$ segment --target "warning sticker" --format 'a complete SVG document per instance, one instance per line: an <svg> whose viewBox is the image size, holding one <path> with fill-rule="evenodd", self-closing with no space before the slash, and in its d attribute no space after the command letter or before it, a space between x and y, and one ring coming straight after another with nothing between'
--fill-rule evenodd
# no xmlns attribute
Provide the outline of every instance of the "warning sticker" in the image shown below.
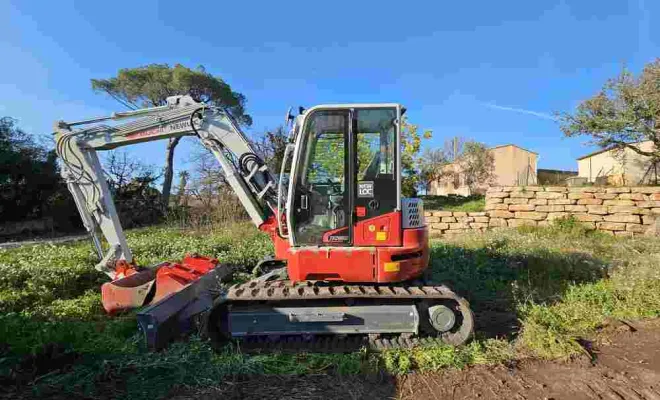
<svg viewBox="0 0 660 400"><path fill-rule="evenodd" d="M362 182L358 182L358 198L373 198L374 196L374 182L372 181L364 181Z"/></svg>

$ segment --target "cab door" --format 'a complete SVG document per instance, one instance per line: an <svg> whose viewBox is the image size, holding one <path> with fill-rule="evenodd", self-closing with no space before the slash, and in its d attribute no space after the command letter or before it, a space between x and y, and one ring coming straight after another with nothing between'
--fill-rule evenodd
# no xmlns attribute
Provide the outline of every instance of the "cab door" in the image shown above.
<svg viewBox="0 0 660 400"><path fill-rule="evenodd" d="M354 246L401 246L401 214L397 211L399 206L398 159L399 155L398 142L398 127L399 111L397 106L385 106L377 108L356 108L353 115L353 133L355 144L355 162L356 186L354 204L355 215L354 228Z"/></svg>
<svg viewBox="0 0 660 400"><path fill-rule="evenodd" d="M298 154L294 159L296 171L293 177L292 197L289 204L289 219L294 246L348 246L352 244L352 208L351 189L354 185L350 162L353 158L353 148L350 144L351 112L346 109L313 110L306 116L299 144Z"/></svg>

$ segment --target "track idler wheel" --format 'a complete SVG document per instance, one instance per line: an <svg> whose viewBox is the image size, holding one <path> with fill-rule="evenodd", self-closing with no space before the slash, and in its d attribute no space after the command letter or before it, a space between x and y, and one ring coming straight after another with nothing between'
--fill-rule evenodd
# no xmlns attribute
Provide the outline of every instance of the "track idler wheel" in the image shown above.
<svg viewBox="0 0 660 400"><path fill-rule="evenodd" d="M445 343L449 345L458 346L464 344L472 337L474 329L474 318L468 302L460 296L455 299L449 300L429 300L423 301L420 305L420 326L422 333L440 338Z"/></svg>

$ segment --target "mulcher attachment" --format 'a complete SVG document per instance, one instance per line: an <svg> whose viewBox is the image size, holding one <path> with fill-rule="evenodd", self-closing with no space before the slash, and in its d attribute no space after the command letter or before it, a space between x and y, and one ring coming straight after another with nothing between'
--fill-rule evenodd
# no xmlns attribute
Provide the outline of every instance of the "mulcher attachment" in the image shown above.
<svg viewBox="0 0 660 400"><path fill-rule="evenodd" d="M216 259L193 255L186 255L180 263L165 262L150 268L140 269L123 261L118 261L115 266L115 280L102 285L102 302L106 312L111 313L140 307L158 302L168 296L181 290L188 285L197 280L215 268L220 263Z"/></svg>

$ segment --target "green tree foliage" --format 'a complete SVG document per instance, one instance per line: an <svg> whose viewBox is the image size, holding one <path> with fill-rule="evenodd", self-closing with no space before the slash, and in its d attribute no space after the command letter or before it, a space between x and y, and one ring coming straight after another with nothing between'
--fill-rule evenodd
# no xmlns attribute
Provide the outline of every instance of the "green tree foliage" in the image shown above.
<svg viewBox="0 0 660 400"><path fill-rule="evenodd" d="M426 149L419 159L420 181L427 195L432 182L439 182L446 173L445 168L449 163L445 151L438 149Z"/></svg>
<svg viewBox="0 0 660 400"><path fill-rule="evenodd" d="M408 197L414 197L417 193L417 189L422 181L420 178L420 172L418 167L419 163L417 157L420 151L422 139L430 139L432 135L431 130L425 130L420 134L418 125L415 125L408 122L407 116L403 115L401 123L401 153L402 179L402 195Z"/></svg>
<svg viewBox="0 0 660 400"><path fill-rule="evenodd" d="M248 126L252 125L252 120L245 110L246 96L232 90L229 84L219 77L215 77L209 73L201 66L194 70L178 64L172 67L167 64L152 64L141 67L121 69L116 76L108 79L92 79L91 83L94 91L107 94L122 104L131 109L140 107L165 105L167 97L175 95L189 94L196 100L222 107L228 111L241 125ZM162 199L164 205L168 206L173 176L173 158L175 149L181 138L171 138L168 143L163 182Z"/></svg>
<svg viewBox="0 0 660 400"><path fill-rule="evenodd" d="M483 143L472 141L468 141L463 144L463 148L457 162L465 184L470 190L470 194L474 193L477 187L489 184L493 177L494 169L494 156Z"/></svg>
<svg viewBox="0 0 660 400"><path fill-rule="evenodd" d="M0 221L15 221L52 215L60 225L69 225L68 219L75 211L75 207L69 196L65 196L66 188L59 175L55 151L36 143L31 136L16 126L16 121L8 117L0 118Z"/></svg>
<svg viewBox="0 0 660 400"><path fill-rule="evenodd" d="M656 164L660 159L660 58L646 65L638 78L629 71L625 69L615 78L608 80L598 94L580 103L574 113L564 113L559 115L562 132L569 137L586 136L591 138L591 143L603 148L629 148L642 156L649 156ZM652 141L656 148L651 151L644 151L633 145L634 143L648 140Z"/></svg>

